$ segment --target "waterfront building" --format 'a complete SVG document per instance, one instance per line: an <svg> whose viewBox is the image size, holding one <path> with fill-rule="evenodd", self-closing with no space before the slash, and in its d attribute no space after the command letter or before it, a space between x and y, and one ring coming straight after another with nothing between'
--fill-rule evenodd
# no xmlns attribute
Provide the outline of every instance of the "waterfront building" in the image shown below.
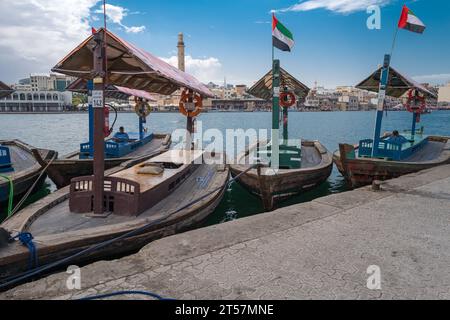
<svg viewBox="0 0 450 320"><path fill-rule="evenodd" d="M438 102L439 106L450 106L450 82L445 86L443 86L439 88L438 98Z"/></svg>
<svg viewBox="0 0 450 320"><path fill-rule="evenodd" d="M54 73L46 74L39 74L35 73L30 75L30 83L33 91L54 91L52 90L63 92L69 85L71 83L76 80L76 78Z"/></svg>
<svg viewBox="0 0 450 320"><path fill-rule="evenodd" d="M231 100L227 99L216 99L212 100L212 104L211 109L215 111L237 111L242 112L246 111L250 112L255 111L265 111L271 109L271 102L260 99L254 98L252 99L235 99Z"/></svg>
<svg viewBox="0 0 450 320"><path fill-rule="evenodd" d="M72 95L70 92L42 91L18 90L7 97L0 99L0 112L61 112L67 109L70 109L72 105Z"/></svg>
<svg viewBox="0 0 450 320"><path fill-rule="evenodd" d="M241 98L242 97L244 96L247 90L247 86L245 85L236 85L235 90L237 97Z"/></svg>

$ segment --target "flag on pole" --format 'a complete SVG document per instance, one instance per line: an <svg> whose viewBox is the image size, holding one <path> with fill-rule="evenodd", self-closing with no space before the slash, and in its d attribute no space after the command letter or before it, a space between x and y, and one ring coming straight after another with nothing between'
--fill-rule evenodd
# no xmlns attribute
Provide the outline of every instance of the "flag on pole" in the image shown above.
<svg viewBox="0 0 450 320"><path fill-rule="evenodd" d="M279 50L286 51L290 52L294 46L294 39L292 34L284 25L279 22L275 16L273 14L272 30L273 42L273 46L279 49Z"/></svg>
<svg viewBox="0 0 450 320"><path fill-rule="evenodd" d="M398 26L399 28L422 34L425 31L426 27L422 21L405 5L404 4Z"/></svg>

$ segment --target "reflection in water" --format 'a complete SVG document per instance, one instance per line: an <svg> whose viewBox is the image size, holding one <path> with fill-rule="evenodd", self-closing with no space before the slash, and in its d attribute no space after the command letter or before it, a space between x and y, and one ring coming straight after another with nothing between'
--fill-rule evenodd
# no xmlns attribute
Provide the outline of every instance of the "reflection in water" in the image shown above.
<svg viewBox="0 0 450 320"><path fill-rule="evenodd" d="M88 127L87 114L68 114L52 115L48 114L14 115L0 114L0 139L20 139L34 146L49 149L56 149L61 156L79 148L80 143L87 141L88 135ZM375 112L338 112L304 113L292 112L290 116L289 136L293 138L303 137L303 139L320 140L332 153L337 149L340 142L355 144L360 138L370 138L373 133L373 124L375 117ZM207 221L206 226L249 216L263 212L263 208L260 199L250 193L237 183L233 183L216 211ZM271 128L271 113L211 113L201 114L198 120L202 121L203 132L209 129L218 129L224 133L227 129ZM343 178L335 167L329 180L314 190L292 198L279 205L284 206L310 201L323 196L349 190ZM157 113L150 116L148 124L150 131L160 133L172 132L177 129L184 128L186 124L186 118L178 113ZM449 135L448 124L450 117L450 111L438 111L422 117L422 125L426 126L425 132L441 135ZM387 131L408 129L411 122L411 114L404 112L390 112L385 118L382 131ZM116 127L124 126L129 132L137 131L138 121L135 114L120 114ZM54 186L48 182L40 192L29 199L28 204L41 198L54 191ZM7 208L0 208L0 215L5 215ZM16 127L20 123L20 132Z"/></svg>

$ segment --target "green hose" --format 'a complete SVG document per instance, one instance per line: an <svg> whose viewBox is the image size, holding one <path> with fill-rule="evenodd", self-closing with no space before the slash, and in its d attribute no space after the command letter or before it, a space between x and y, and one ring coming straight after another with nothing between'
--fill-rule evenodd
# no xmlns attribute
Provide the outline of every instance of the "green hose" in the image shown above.
<svg viewBox="0 0 450 320"><path fill-rule="evenodd" d="M9 183L10 186L9 191L8 207L7 212L7 218L10 218L12 214L13 208L14 189L13 181L12 181L11 177L0 175L0 178L2 178L6 179Z"/></svg>

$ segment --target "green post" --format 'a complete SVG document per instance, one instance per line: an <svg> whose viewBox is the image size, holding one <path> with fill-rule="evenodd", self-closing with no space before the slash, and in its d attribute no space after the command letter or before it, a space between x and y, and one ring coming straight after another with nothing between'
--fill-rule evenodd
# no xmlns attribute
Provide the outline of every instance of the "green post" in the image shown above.
<svg viewBox="0 0 450 320"><path fill-rule="evenodd" d="M280 60L273 60L273 79L272 83L273 91L273 97L272 120L272 168L277 170L279 167L279 133L280 111L280 104L279 106L280 98Z"/></svg>

